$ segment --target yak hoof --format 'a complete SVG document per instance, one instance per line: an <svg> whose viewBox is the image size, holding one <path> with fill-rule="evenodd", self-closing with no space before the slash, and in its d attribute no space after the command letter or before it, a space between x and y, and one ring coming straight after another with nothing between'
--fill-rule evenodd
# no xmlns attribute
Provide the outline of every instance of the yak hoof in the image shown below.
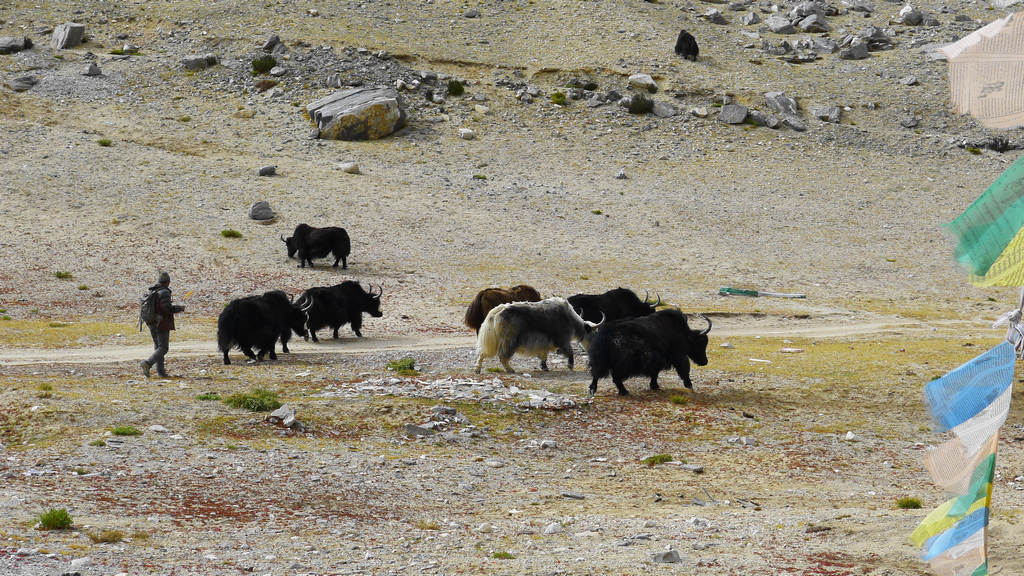
<svg viewBox="0 0 1024 576"><path fill-rule="evenodd" d="M618 395L621 396L628 396L629 394L628 390L624 389L620 389L619 391L618 389Z"/></svg>

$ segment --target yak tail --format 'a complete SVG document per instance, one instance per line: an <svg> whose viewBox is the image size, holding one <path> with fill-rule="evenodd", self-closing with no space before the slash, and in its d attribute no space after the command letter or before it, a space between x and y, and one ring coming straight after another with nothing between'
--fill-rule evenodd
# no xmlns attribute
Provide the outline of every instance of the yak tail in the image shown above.
<svg viewBox="0 0 1024 576"><path fill-rule="evenodd" d="M474 329L479 335L482 321L484 316L483 311L483 305L481 295L481 293L478 293L471 302L466 312L464 319L464 324L468 327Z"/></svg>
<svg viewBox="0 0 1024 576"><path fill-rule="evenodd" d="M221 352L228 352L234 344L234 335L235 315L233 309L226 309L221 314L218 320L217 334L218 348Z"/></svg>
<svg viewBox="0 0 1024 576"><path fill-rule="evenodd" d="M486 358L495 356L498 350L500 339L500 320L499 315L504 309L506 305L499 305L491 310L487 315L479 329L478 333L477 348L478 355Z"/></svg>
<svg viewBox="0 0 1024 576"><path fill-rule="evenodd" d="M597 331L592 340L588 351L588 360L592 377L602 378L607 376L610 370L610 364L612 360L611 339L607 334Z"/></svg>

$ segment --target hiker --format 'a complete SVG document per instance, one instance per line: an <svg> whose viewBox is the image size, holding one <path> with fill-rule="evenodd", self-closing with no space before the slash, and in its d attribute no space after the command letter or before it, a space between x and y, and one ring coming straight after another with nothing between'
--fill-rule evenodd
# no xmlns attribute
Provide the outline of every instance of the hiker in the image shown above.
<svg viewBox="0 0 1024 576"><path fill-rule="evenodd" d="M173 314L185 310L183 305L172 305L169 274L161 271L156 285L150 287L147 295L142 304L141 320L149 327L154 345L154 352L149 358L140 362L141 369L146 377L150 377L150 368L155 366L160 377L168 377L165 369L164 358L169 348L169 337L170 331L175 329ZM146 303L151 300L151 304Z"/></svg>

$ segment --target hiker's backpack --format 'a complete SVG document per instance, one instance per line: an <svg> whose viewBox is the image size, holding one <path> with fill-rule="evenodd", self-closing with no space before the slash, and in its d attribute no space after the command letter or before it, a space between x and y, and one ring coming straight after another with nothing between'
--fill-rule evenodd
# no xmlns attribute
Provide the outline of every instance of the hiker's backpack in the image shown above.
<svg viewBox="0 0 1024 576"><path fill-rule="evenodd" d="M159 296L159 290L148 290L147 293L140 298L140 313L139 328L141 332L143 324L150 327L158 324L161 318L157 310L157 304Z"/></svg>

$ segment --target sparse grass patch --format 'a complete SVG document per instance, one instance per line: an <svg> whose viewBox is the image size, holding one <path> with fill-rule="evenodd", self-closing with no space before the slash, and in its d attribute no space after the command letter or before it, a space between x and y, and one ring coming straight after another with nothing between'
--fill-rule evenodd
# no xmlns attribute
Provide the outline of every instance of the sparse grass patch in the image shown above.
<svg viewBox="0 0 1024 576"><path fill-rule="evenodd" d="M504 369L501 367L488 367L486 371L490 373L504 373Z"/></svg>
<svg viewBox="0 0 1024 576"><path fill-rule="evenodd" d="M556 105L562 106L566 106L568 103L566 95L563 92L557 91L551 95L551 102Z"/></svg>
<svg viewBox="0 0 1024 576"><path fill-rule="evenodd" d="M918 509L922 508L922 502L919 498L911 497L902 497L897 500L897 507L901 509Z"/></svg>
<svg viewBox="0 0 1024 576"><path fill-rule="evenodd" d="M48 322L48 326L52 328L63 328L69 326L70 324L58 321Z"/></svg>
<svg viewBox="0 0 1024 576"><path fill-rule="evenodd" d="M151 537L148 532L138 530L133 532L130 536L134 540L147 540Z"/></svg>
<svg viewBox="0 0 1024 576"><path fill-rule="evenodd" d="M39 516L38 520L41 528L47 530L58 530L70 528L73 523L71 516L66 509L51 509Z"/></svg>
<svg viewBox="0 0 1024 576"><path fill-rule="evenodd" d="M671 403L677 405L684 405L688 404L689 400L688 396L678 395L673 395L669 398Z"/></svg>
<svg viewBox="0 0 1024 576"><path fill-rule="evenodd" d="M497 551L492 554L492 557L496 559L501 559L505 560L514 559L514 556L510 552L506 551Z"/></svg>
<svg viewBox="0 0 1024 576"><path fill-rule="evenodd" d="M980 155L981 153L981 149L977 147L967 147L966 150L970 153L976 155Z"/></svg>
<svg viewBox="0 0 1024 576"><path fill-rule="evenodd" d="M88 290L89 288L89 286L85 284L81 284L76 288L81 291Z"/></svg>
<svg viewBox="0 0 1024 576"><path fill-rule="evenodd" d="M258 388L249 393L241 393L229 395L222 401L227 405L234 408L242 408L254 412L272 411L280 407L281 403L278 399L276 393L266 389Z"/></svg>
<svg viewBox="0 0 1024 576"><path fill-rule="evenodd" d="M450 96L460 96L464 94L465 90L464 85L458 80L452 79L447 81L447 91Z"/></svg>
<svg viewBox="0 0 1024 576"><path fill-rule="evenodd" d="M438 523L434 521L417 520L413 522L413 526L418 529L423 530L434 530L432 531L440 530L440 527Z"/></svg>
<svg viewBox="0 0 1024 576"><path fill-rule="evenodd" d="M641 462L650 467L651 467L668 462L673 461L673 456L666 454L658 454L646 458Z"/></svg>
<svg viewBox="0 0 1024 576"><path fill-rule="evenodd" d="M252 70L253 75L262 74L266 74L277 65L277 60L271 55L265 55L253 59L251 62Z"/></svg>
<svg viewBox="0 0 1024 576"><path fill-rule="evenodd" d="M97 439L90 442L89 443L90 446L100 447L104 447L108 444L102 439Z"/></svg>
<svg viewBox="0 0 1024 576"><path fill-rule="evenodd" d="M486 180L488 176L481 174L474 174L471 178L478 180Z"/></svg>
<svg viewBox="0 0 1024 576"><path fill-rule="evenodd" d="M242 237L241 232L231 229L225 229L220 232L222 237L229 238L238 238Z"/></svg>
<svg viewBox="0 0 1024 576"><path fill-rule="evenodd" d="M604 212L600 209L592 209L591 212L592 214L597 215L602 215L603 213Z"/></svg>
<svg viewBox="0 0 1024 576"><path fill-rule="evenodd" d="M189 122L192 120L190 116L186 115L185 115L178 118L178 122L185 123Z"/></svg>
<svg viewBox="0 0 1024 576"><path fill-rule="evenodd" d="M398 375L407 376L415 376L420 373L415 368L415 360L412 356L390 361L387 364L387 369L394 372Z"/></svg>
<svg viewBox="0 0 1024 576"><path fill-rule="evenodd" d="M97 139L97 144L102 147L108 147L112 146L112 140L111 140L107 138L102 138L98 140Z"/></svg>
<svg viewBox="0 0 1024 576"><path fill-rule="evenodd" d="M137 428L133 426L127 425L123 425L121 426L116 426L110 430L113 435L118 436L137 436L143 433Z"/></svg>
<svg viewBox="0 0 1024 576"><path fill-rule="evenodd" d="M59 279L71 279L73 276L71 272L63 271L55 271L54 276Z"/></svg>
<svg viewBox="0 0 1024 576"><path fill-rule="evenodd" d="M105 529L101 531L88 531L87 534L90 539L95 543L114 543L122 541L124 538L124 534L122 531L114 529Z"/></svg>
<svg viewBox="0 0 1024 576"><path fill-rule="evenodd" d="M196 399L202 401L217 401L221 400L221 396L217 393L213 392L206 393L202 393L195 396Z"/></svg>

